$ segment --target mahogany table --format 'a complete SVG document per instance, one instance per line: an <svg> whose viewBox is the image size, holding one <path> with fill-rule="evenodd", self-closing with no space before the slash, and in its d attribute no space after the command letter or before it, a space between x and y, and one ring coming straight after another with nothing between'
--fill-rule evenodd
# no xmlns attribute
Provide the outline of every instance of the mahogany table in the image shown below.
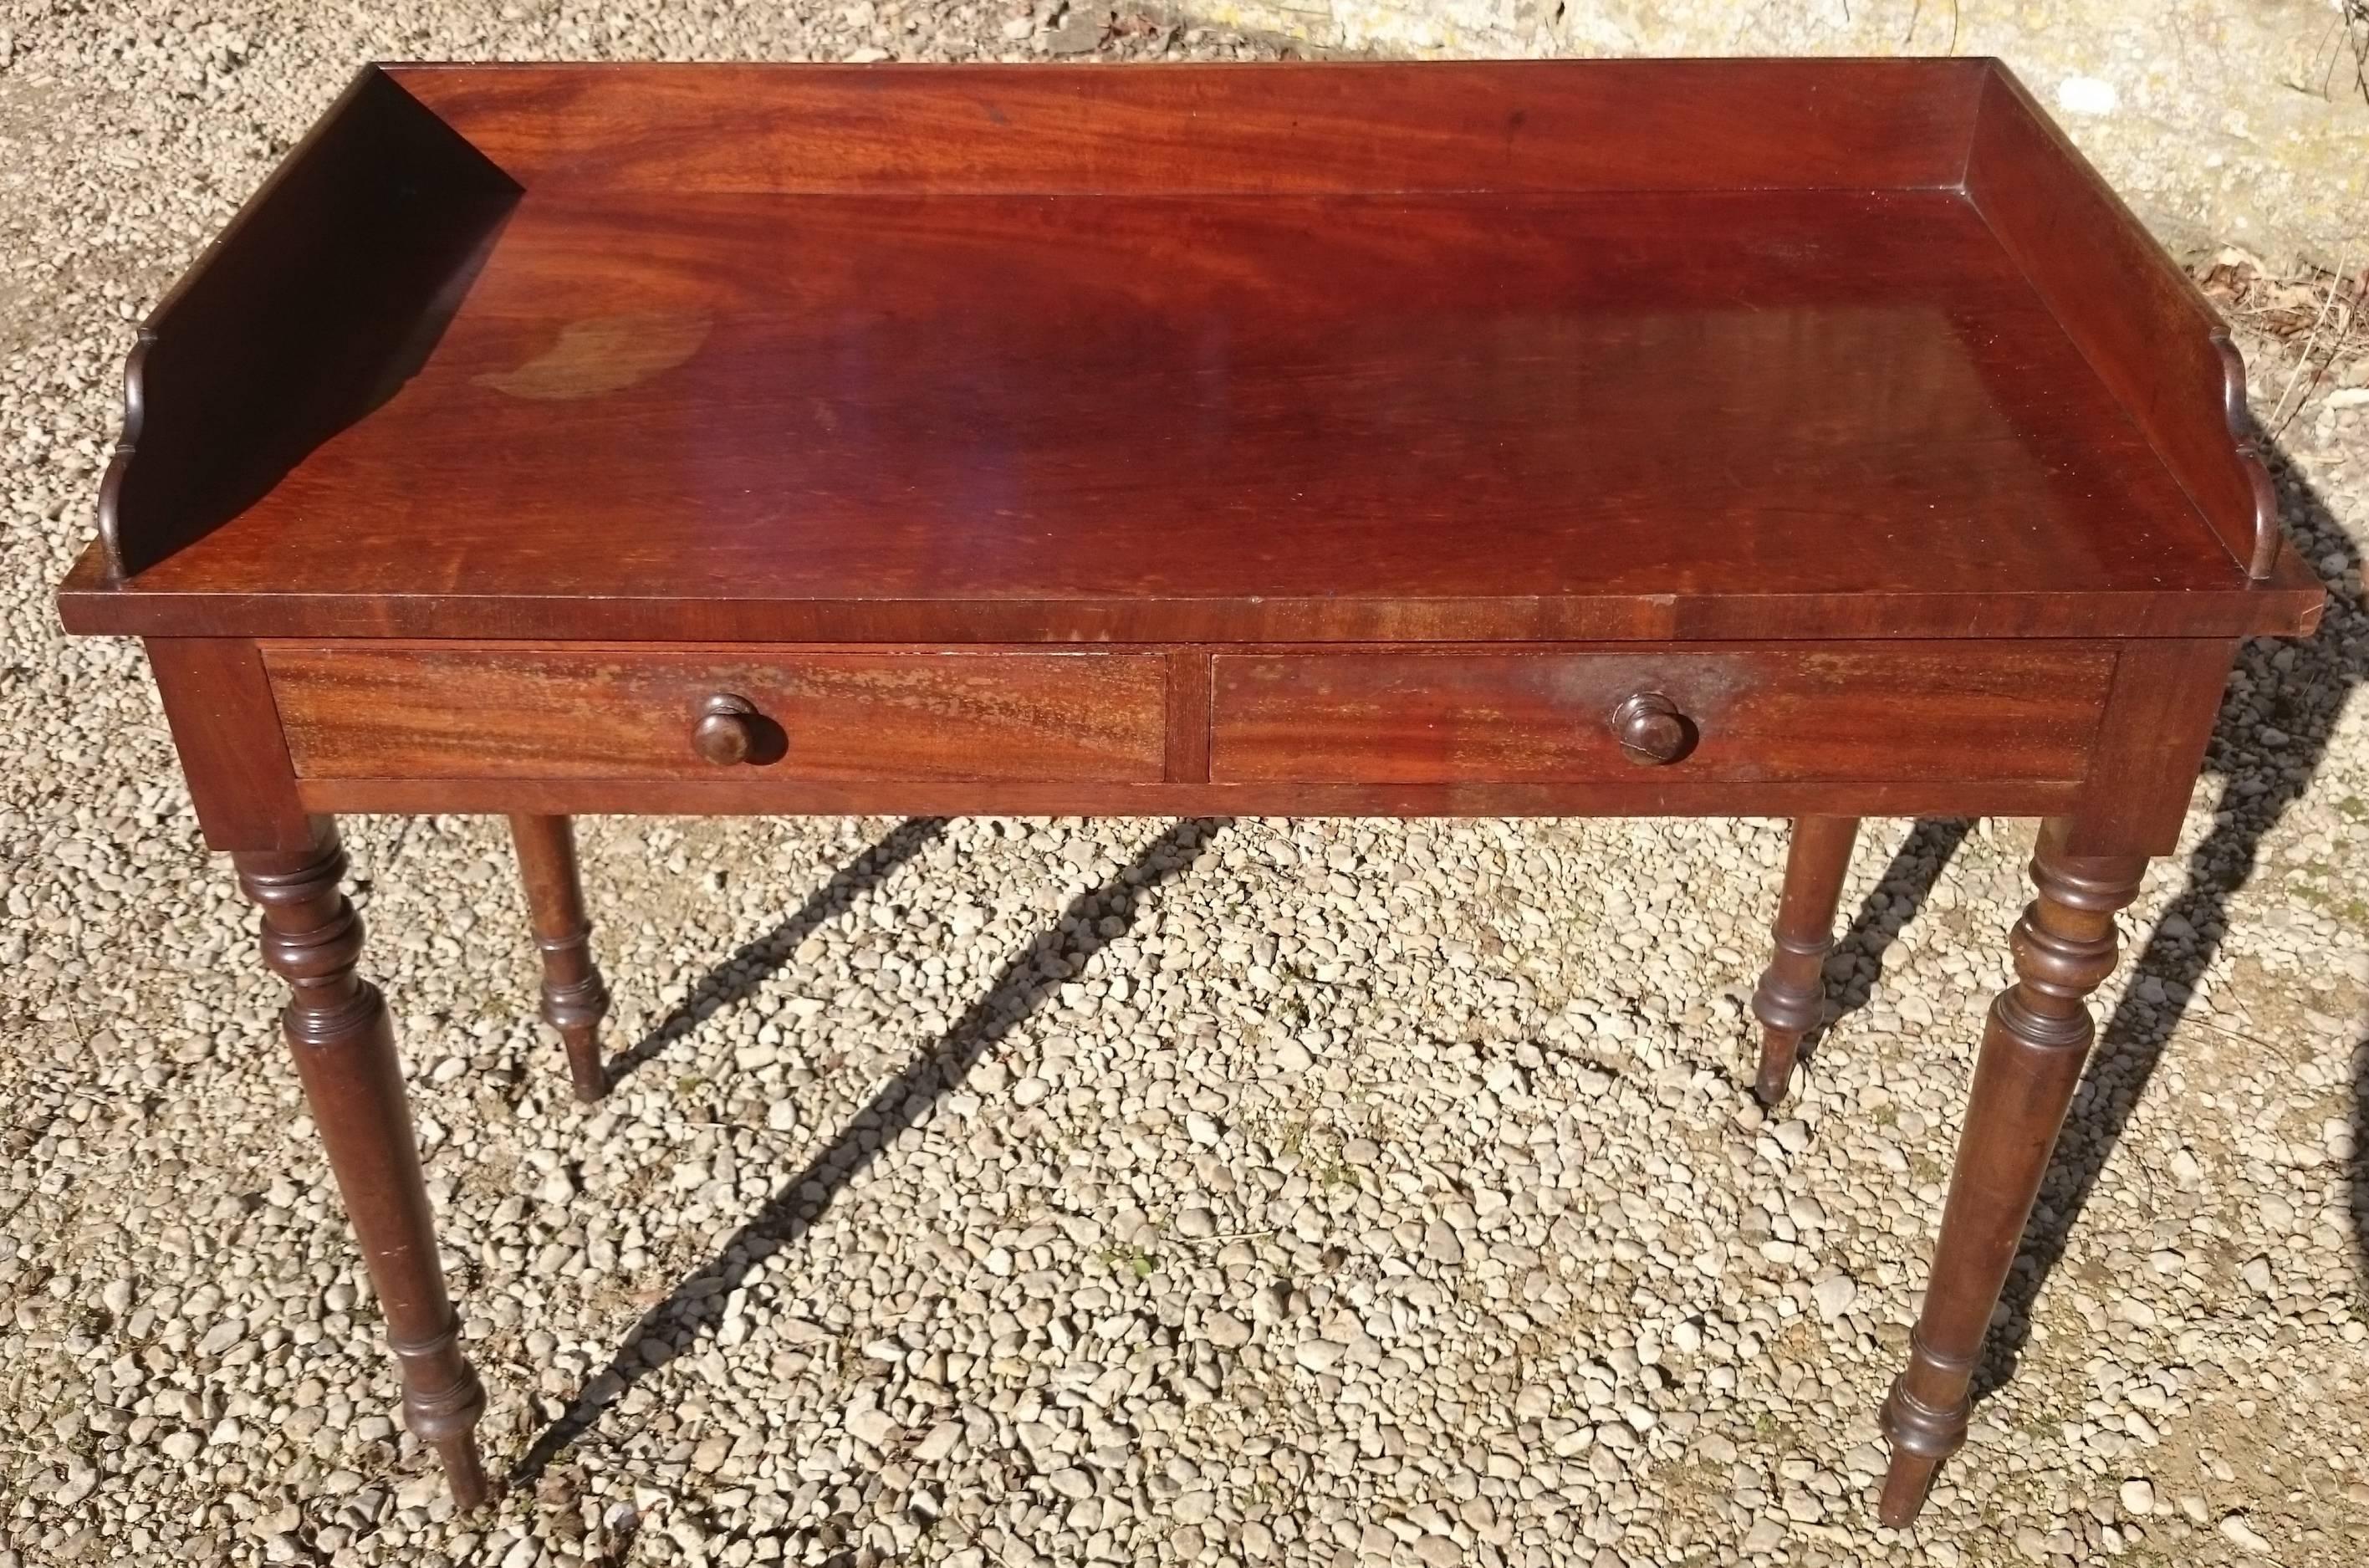
<svg viewBox="0 0 2369 1568"><path fill-rule="evenodd" d="M602 990L576 878L569 813L1775 814L1797 818L1772 961L1757 992L1763 1099L1780 1096L1820 1007L1821 967L1856 819L1865 813L2043 816L2010 987L1990 1011L1921 1317L1882 1419L1894 1448L1880 1517L1906 1526L1967 1426L1969 1377L2093 1032L2087 1008L2147 857L2172 850L2238 638L2311 630L2321 591L2281 538L2235 351L2210 310L2004 68L1957 60L1042 68L395 66L366 70L148 321L130 363L125 435L101 492L98 537L60 592L69 630L144 637L203 831L261 909L264 957L293 988L284 1029L383 1304L410 1430L440 1450L464 1506L486 1489L472 1430L485 1402L446 1296L386 1006L365 981L333 813L508 812L577 1090L601 1094Z"/></svg>

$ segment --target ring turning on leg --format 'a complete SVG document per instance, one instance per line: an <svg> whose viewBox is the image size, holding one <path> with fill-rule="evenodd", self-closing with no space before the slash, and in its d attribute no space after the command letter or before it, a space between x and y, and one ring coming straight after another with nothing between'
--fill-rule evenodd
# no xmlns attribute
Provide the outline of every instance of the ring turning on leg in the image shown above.
<svg viewBox="0 0 2369 1568"><path fill-rule="evenodd" d="M1893 1450L1880 1509L1882 1523L1903 1528L1917 1516L1937 1466L1963 1443L1970 1411L1968 1392L1990 1316L2008 1274L2094 1035L2086 998L2112 972L2116 957L2115 913L2135 898L2146 859L2134 855L2073 856L2062 853L2066 822L2053 818L2043 825L2031 873L2038 893L2012 931L2017 981L1993 1002L1977 1058L1968 1109L1919 1322L1911 1338L1909 1359L1883 1407L1882 1423Z"/></svg>
<svg viewBox="0 0 2369 1568"><path fill-rule="evenodd" d="M1859 818L1798 818L1793 824L1780 910L1773 930L1775 952L1752 997L1752 1011L1765 1028L1754 1093L1763 1105L1773 1106L1785 1097L1803 1037L1820 1024L1823 1013L1825 961L1832 946L1835 913L1859 825Z"/></svg>
<svg viewBox="0 0 2369 1568"><path fill-rule="evenodd" d="M510 820L543 966L542 1016L562 1035L577 1098L589 1103L604 1097L607 1086L598 1032L610 1006L610 996L589 949L590 926L585 911L570 817L516 815Z"/></svg>
<svg viewBox="0 0 2369 1568"><path fill-rule="evenodd" d="M267 962L293 990L282 1018L284 1034L378 1297L399 1371L407 1428L440 1453L455 1504L467 1510L484 1500L488 1487L473 1431L486 1402L480 1381L459 1347L458 1322L448 1299L388 1013L380 992L355 974L363 941L362 921L339 887L347 864L331 825L323 821L312 849L297 853L249 852L234 855L243 889L262 911L261 943Z"/></svg>

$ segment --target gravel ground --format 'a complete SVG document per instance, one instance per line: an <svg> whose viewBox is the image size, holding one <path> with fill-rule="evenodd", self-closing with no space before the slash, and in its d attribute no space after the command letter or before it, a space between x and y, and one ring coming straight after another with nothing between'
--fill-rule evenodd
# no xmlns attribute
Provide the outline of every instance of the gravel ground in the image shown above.
<svg viewBox="0 0 2369 1568"><path fill-rule="evenodd" d="M459 1518L404 1432L373 1309L271 1021L279 1001L225 868L202 853L137 649L59 637L47 594L86 537L132 322L363 56L1242 54L1249 45L1139 20L867 4L794 17L756 6L224 7L137 22L128 7L14 3L0 28L0 418L10 525L0 544L0 1564L92 1562L1267 1563L2358 1563L2369 1516L2360 1105L2369 984L2369 742L2351 692L2369 664L2357 554L2369 514L2369 361L2343 353L2323 296L2224 270L2284 452L2292 527L2340 590L2316 642L2248 648L2181 857L2158 864L2126 925L2137 958L2102 993L2115 1024L2083 1093L1989 1379L2015 1361L1912 1537L1872 1527L1876 1405L1902 1352L1940 1203L1981 1009L2002 980L2030 825L1871 822L1846 898L1858 921L1832 971L1840 1019L1775 1124L1750 1104L1744 995L1762 958L1783 845L1774 822L588 821L583 848L628 1074L605 1105L581 1110L532 1012L533 960L503 838L482 819L352 819L357 879L403 1037L450 1269L493 1404L482 1431L496 1465L533 1467L494 1508Z"/></svg>

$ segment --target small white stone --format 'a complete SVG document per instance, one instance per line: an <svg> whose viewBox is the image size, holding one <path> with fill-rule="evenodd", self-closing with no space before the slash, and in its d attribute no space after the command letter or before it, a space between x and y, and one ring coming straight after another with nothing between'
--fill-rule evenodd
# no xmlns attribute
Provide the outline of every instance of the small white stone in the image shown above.
<svg viewBox="0 0 2369 1568"><path fill-rule="evenodd" d="M1301 1342L1294 1350L1294 1358L1299 1366L1313 1373L1327 1373L1339 1365L1345 1353L1345 1346L1338 1343L1319 1338Z"/></svg>
<svg viewBox="0 0 2369 1568"><path fill-rule="evenodd" d="M2123 1511L2134 1517L2146 1517L2154 1512L2156 1505L2155 1489L2151 1482L2145 1478L2132 1478L2122 1483L2119 1492L2119 1501Z"/></svg>
<svg viewBox="0 0 2369 1568"><path fill-rule="evenodd" d="M853 1408L844 1416L843 1425L850 1435L868 1447L876 1449L888 1443L899 1429L893 1418L877 1407L866 1405Z"/></svg>
<svg viewBox="0 0 2369 1568"><path fill-rule="evenodd" d="M70 1509L76 1506L96 1489L99 1477L97 1468L78 1456L68 1456L64 1461L65 1477L63 1484L51 1494L50 1501L60 1508Z"/></svg>
<svg viewBox="0 0 2369 1568"><path fill-rule="evenodd" d="M1230 1312L1209 1312L1203 1321L1204 1336L1214 1345L1222 1350L1236 1350L1246 1345L1252 1336L1252 1328Z"/></svg>
<svg viewBox="0 0 2369 1568"><path fill-rule="evenodd" d="M1839 1319L1856 1304L1859 1292L1857 1282L1848 1275L1835 1272L1819 1280L1813 1288L1813 1298L1819 1312L1825 1322L1832 1322Z"/></svg>
<svg viewBox="0 0 2369 1568"><path fill-rule="evenodd" d="M2232 1513L2224 1516L2219 1525L2220 1533L2239 1550L2260 1554L2269 1554L2272 1550L2271 1543L2254 1528L2243 1514Z"/></svg>
<svg viewBox="0 0 2369 1568"><path fill-rule="evenodd" d="M2071 113L2088 115L2103 115L2114 112L2120 106L2120 92L2112 83L2098 77L2083 75L2070 75L2060 81L2056 96L2058 107Z"/></svg>

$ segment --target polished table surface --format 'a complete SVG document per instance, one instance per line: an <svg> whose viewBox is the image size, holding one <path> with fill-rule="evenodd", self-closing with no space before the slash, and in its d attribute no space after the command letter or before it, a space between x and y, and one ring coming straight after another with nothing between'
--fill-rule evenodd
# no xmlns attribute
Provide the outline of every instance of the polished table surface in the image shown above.
<svg viewBox="0 0 2369 1568"><path fill-rule="evenodd" d="M660 197L521 206L428 361L377 411L313 451L254 507L142 576L141 591L433 601L440 632L471 619L453 601L556 596L813 604L849 597L919 616L985 604L1015 629L1068 612L1123 615L1136 638L1335 635L1355 605L1368 635L1425 635L1427 601L1481 601L1519 633L1528 604L1673 594L1713 600L1914 595L1955 581L2014 601L2192 594L2227 586L2227 555L1962 194L1774 192L1472 198ZM788 635L863 635L818 607L765 624ZM570 633L609 631L601 606L584 607ZM1917 630L1963 631L1947 610L1929 610ZM288 548L333 527L335 552ZM1555 632L1597 630L1571 605Z"/></svg>
<svg viewBox="0 0 2369 1568"><path fill-rule="evenodd" d="M2171 850L2237 638L2311 630L2320 589L2281 539L2236 356L2213 313L2008 73L1989 61L1439 64L1155 69L410 66L367 70L143 328L95 544L60 593L71 630L145 636L202 826L264 910L266 958L295 987L286 1027L386 1310L412 1430L441 1448L464 1501L485 1488L472 1429L484 1398L454 1337L383 1006L365 982L331 812L490 810L512 816L546 968L544 1004L585 1096L600 1094L602 1011L566 818L578 811L1485 813L1757 812L1797 818L1754 1087L1781 1097L1819 1012L1821 964L1858 816L1902 811L2046 817L2012 986L1991 1015L1922 1320L1883 1421L1895 1452L1880 1514L1905 1526L1963 1432L1974 1359L2090 1036L2086 1008L2146 857Z"/></svg>

